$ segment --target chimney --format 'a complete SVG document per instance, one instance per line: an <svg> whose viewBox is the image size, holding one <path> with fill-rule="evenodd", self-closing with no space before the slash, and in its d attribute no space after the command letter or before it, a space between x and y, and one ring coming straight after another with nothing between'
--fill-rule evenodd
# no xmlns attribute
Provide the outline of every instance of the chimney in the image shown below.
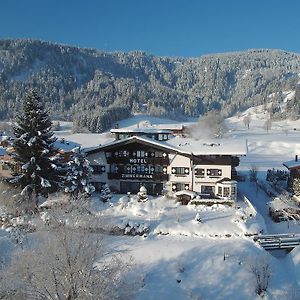
<svg viewBox="0 0 300 300"><path fill-rule="evenodd" d="M298 160L298 155L295 155L295 162L299 161Z"/></svg>

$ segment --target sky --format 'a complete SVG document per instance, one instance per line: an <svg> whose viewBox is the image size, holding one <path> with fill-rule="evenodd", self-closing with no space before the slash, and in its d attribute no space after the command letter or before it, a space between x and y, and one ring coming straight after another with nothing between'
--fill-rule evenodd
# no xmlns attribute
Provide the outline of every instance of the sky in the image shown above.
<svg viewBox="0 0 300 300"><path fill-rule="evenodd" d="M106 51L127 51L141 50L154 55L171 56L196 57L207 54L246 50L257 48L280 49L293 52L300 53L300 41L299 37L300 19L300 0L294 0L127 0L2 0L0 4L0 38L29 38L89 48L95 48Z"/></svg>

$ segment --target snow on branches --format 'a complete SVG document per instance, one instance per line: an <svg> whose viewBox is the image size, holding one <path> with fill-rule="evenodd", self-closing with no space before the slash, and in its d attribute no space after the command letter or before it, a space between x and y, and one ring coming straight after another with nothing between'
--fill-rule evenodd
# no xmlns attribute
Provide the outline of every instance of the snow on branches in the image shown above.
<svg viewBox="0 0 300 300"><path fill-rule="evenodd" d="M92 167L90 167L89 162L86 158L85 154L81 150L80 148L76 148L71 152L73 152L71 157L67 164L67 172L65 180L65 192L68 193L78 194L80 192L85 194L89 194L93 193L95 189L94 186L88 183L88 179L93 171Z"/></svg>
<svg viewBox="0 0 300 300"><path fill-rule="evenodd" d="M57 171L52 160L57 152L53 145L56 140L51 129L52 124L47 113L44 109L42 101L35 91L31 90L27 95L23 104L23 109L21 113L17 115L16 122L13 127L14 136L13 145L14 173L14 177L11 182L19 186L30 195L35 193L35 196L42 195L47 195L51 190L55 190L57 183Z"/></svg>

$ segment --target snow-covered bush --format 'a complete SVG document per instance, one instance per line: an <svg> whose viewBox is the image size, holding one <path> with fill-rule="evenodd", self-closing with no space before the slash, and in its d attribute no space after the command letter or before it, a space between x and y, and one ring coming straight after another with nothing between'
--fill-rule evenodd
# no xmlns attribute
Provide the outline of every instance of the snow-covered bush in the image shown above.
<svg viewBox="0 0 300 300"><path fill-rule="evenodd" d="M21 189L13 186L4 181L0 181L0 207L2 208L0 211L0 216L19 216L28 213L32 213L36 211L36 201L34 197L29 197L21 194Z"/></svg>
<svg viewBox="0 0 300 300"><path fill-rule="evenodd" d="M126 220L124 220L118 227L123 231L125 235L130 235L134 236L137 235L141 236L145 234L149 233L150 229L149 225L146 223L138 223Z"/></svg>
<svg viewBox="0 0 300 300"><path fill-rule="evenodd" d="M148 200L147 192L147 188L146 190L145 186L141 186L139 192L137 194L139 203L140 202L144 202Z"/></svg>
<svg viewBox="0 0 300 300"><path fill-rule="evenodd" d="M269 283L269 280L271 276L271 266L269 260L265 257L259 257L261 258L256 258L251 261L250 261L249 265L251 273L253 274L255 279L256 285L255 290L258 295L262 296L267 291Z"/></svg>

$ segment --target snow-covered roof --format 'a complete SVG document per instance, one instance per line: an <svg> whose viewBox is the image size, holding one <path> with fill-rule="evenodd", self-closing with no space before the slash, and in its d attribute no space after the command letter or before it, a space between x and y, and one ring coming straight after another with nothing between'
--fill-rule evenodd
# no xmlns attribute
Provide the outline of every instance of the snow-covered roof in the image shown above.
<svg viewBox="0 0 300 300"><path fill-rule="evenodd" d="M129 128L131 129L125 128L111 129L110 132L113 133L143 133L150 134L154 133L169 134L173 132L171 130L158 128L152 127L144 127L142 128Z"/></svg>
<svg viewBox="0 0 300 300"><path fill-rule="evenodd" d="M291 160L283 163L284 166L289 169L294 168L300 167L300 160L294 160L296 159L292 160Z"/></svg>
<svg viewBox="0 0 300 300"><path fill-rule="evenodd" d="M60 150L67 151L71 151L75 148L80 146L81 145L75 142L63 139L59 139L55 141L54 146L56 148Z"/></svg>
<svg viewBox="0 0 300 300"><path fill-rule="evenodd" d="M299 209L299 207L292 201L284 201L279 198L275 198L275 199L269 202L268 201L268 206L273 210L280 210L288 208L294 208Z"/></svg>
<svg viewBox="0 0 300 300"><path fill-rule="evenodd" d="M179 151L184 152L192 153L194 155L247 155L247 144L246 140L244 141L240 141L228 139L206 140L197 140L190 138L186 138L177 137L161 143L169 145L178 149Z"/></svg>
<svg viewBox="0 0 300 300"><path fill-rule="evenodd" d="M92 149L86 149L85 152L95 152L104 148L117 145L121 145L127 143L131 141L139 141L159 147L162 147L166 149L188 155L247 155L247 141L242 142L234 140L226 139L222 139L206 141L202 140L196 140L188 138L174 138L167 141L159 141L148 138L137 136L133 136L125 139L114 141Z"/></svg>
<svg viewBox="0 0 300 300"><path fill-rule="evenodd" d="M132 141L138 141L145 142L143 143L154 145L152 146L162 147L166 149L168 149L172 151L178 152L178 149L169 145L166 145L159 141L144 137L137 136L133 136L125 139L114 141L104 144L100 146L87 149L83 150L87 153L92 152L96 152L103 149L108 148L111 146L120 145L124 144L129 143ZM189 153L184 153L187 154Z"/></svg>
<svg viewBox="0 0 300 300"><path fill-rule="evenodd" d="M230 180L229 178L224 178L216 182L219 184L226 185L236 185L237 183L238 182L234 180Z"/></svg>
<svg viewBox="0 0 300 300"><path fill-rule="evenodd" d="M183 130L183 124L159 124L155 125L152 126L156 126L155 127L160 129L171 130Z"/></svg>
<svg viewBox="0 0 300 300"><path fill-rule="evenodd" d="M110 130L111 133L171 133L175 130L183 130L183 124L179 123L153 124L149 121L147 120L143 120L145 121L140 121L137 123L129 126L113 129Z"/></svg>
<svg viewBox="0 0 300 300"><path fill-rule="evenodd" d="M183 191L179 191L174 194L176 196L187 195L191 197L192 199L196 197L197 195L197 193L193 191L187 190L181 190Z"/></svg>

